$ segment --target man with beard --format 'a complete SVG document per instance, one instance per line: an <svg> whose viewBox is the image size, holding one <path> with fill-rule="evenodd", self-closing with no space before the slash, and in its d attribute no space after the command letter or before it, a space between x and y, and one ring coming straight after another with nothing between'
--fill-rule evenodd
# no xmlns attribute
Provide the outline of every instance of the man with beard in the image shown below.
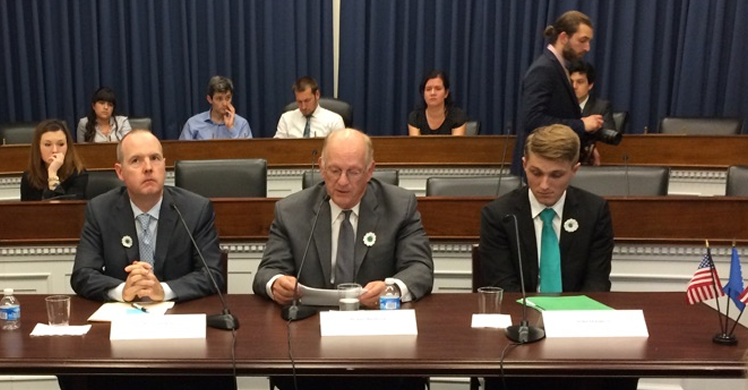
<svg viewBox="0 0 748 390"><path fill-rule="evenodd" d="M572 128L585 145L585 137L601 128L603 124L603 117L599 115L582 116L578 101L571 83L567 66L567 62L580 59L590 50L590 42L593 37L593 26L589 17L578 11L566 11L553 24L545 28L544 34L550 42L541 55L533 62L526 73L522 83L521 110L521 124L518 129L512 166L512 174L523 175L521 162L526 136L535 129L553 124L563 124ZM592 159L593 164L599 164L599 155Z"/></svg>

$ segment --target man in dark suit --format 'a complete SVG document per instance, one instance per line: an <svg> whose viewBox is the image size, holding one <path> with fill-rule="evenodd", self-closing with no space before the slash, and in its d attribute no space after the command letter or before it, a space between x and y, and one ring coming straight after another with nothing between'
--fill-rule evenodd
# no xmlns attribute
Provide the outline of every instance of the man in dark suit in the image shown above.
<svg viewBox="0 0 748 390"><path fill-rule="evenodd" d="M520 292L518 256L513 219L507 215L516 216L519 229L525 286L528 291L553 292L609 291L612 250L614 246L612 224L607 202L598 196L568 185L578 169L579 140L571 129L563 125L554 125L539 128L529 136L526 142L523 164L527 177L528 186L514 191L487 205L482 209L480 243L481 269L488 284L501 287L508 291ZM561 291L543 291L539 283L544 277L539 267L539 260L541 256L541 230L544 224L539 214L546 209L554 210L553 229L558 238L557 247L560 254L560 265Z"/></svg>
<svg viewBox="0 0 748 390"><path fill-rule="evenodd" d="M225 283L220 266L220 253L218 237L214 224L213 206L208 199L179 188L164 187L165 173L165 161L160 141L147 130L133 130L124 137L117 146L117 162L114 169L126 186L101 195L89 201L86 207L84 224L74 263L71 286L78 295L100 301L184 301L214 294L215 290L187 234L172 205L178 207L203 254L211 272L220 286ZM100 376L59 376L60 389L132 389L137 388L236 389L235 378L228 376L184 376L180 377L139 375L123 376L104 375Z"/></svg>
<svg viewBox="0 0 748 390"><path fill-rule="evenodd" d="M296 278L308 239L313 237L298 283L317 288L332 288L339 283L354 282L364 286L365 292L359 297L361 304L372 308L378 306L378 301L385 288L384 278L394 278L404 301L416 300L430 293L433 285L433 263L429 242L423 227L414 194L398 187L382 183L372 177L375 166L371 141L365 134L353 129L332 131L325 141L319 163L324 182L291 195L277 202L267 244L253 284L254 292L285 306L293 301ZM299 388L419 388L424 389L423 379L417 378L303 378L299 378ZM340 255L344 242L340 232L347 217L353 228L353 260ZM279 388L293 388L293 381L288 378L278 378L273 380ZM319 212L317 228L312 232L313 220ZM345 271L349 265L352 272Z"/></svg>
<svg viewBox="0 0 748 390"><path fill-rule="evenodd" d="M580 60L581 61L573 61L569 69L571 82L577 98L583 116L598 114L603 116L604 122L602 128L607 129L616 129L613 117L613 111L611 103L606 100L600 99L590 93L594 87L596 79L596 72L594 67L588 62Z"/></svg>
<svg viewBox="0 0 748 390"><path fill-rule="evenodd" d="M76 293L87 298L104 301L133 301L147 298L154 301L173 300L183 301L214 294L215 290L172 205L179 207L219 286L225 283L220 267L220 248L214 222L213 206L208 199L179 188L164 187L165 163L160 141L148 131L132 131L118 144L115 170L125 186L91 200L86 206L85 221L75 259L71 284ZM140 215L148 214L147 228L152 241L152 255L144 255L143 228ZM147 262L142 256L153 256Z"/></svg>
<svg viewBox="0 0 748 390"><path fill-rule="evenodd" d="M603 121L602 115L582 116L577 99L569 79L566 63L584 56L590 49L590 42L593 37L593 28L590 18L578 11L568 11L560 16L551 26L546 27L544 34L550 41L543 53L529 66L522 83L521 106L521 124L518 128L517 139L512 165L512 174L522 175L521 158L525 137L536 128L553 124L564 124L573 129L580 138L585 138L588 134L601 128Z"/></svg>
<svg viewBox="0 0 748 390"><path fill-rule="evenodd" d="M518 257L521 250L524 283L528 292L552 293L609 291L611 286L609 278L614 240L611 218L607 202L598 196L568 185L579 167L580 140L572 129L564 125L552 125L537 129L527 137L524 150L523 167L527 176L527 187L516 190L486 205L481 215L480 252L481 272L488 285L501 287L510 292L521 292ZM592 378L512 377L501 380L486 378L486 389L577 389L625 390L636 389L638 379L604 377ZM518 249L514 224L515 216L520 237Z"/></svg>

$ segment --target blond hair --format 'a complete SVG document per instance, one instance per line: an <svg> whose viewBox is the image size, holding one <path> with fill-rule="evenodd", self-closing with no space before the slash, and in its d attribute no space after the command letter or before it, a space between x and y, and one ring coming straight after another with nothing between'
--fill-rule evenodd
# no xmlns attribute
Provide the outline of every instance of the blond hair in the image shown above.
<svg viewBox="0 0 748 390"><path fill-rule="evenodd" d="M558 124L536 128L526 139L524 151L525 157L531 152L536 155L543 158L555 161L565 161L575 164L579 161L580 145L580 138L569 126Z"/></svg>

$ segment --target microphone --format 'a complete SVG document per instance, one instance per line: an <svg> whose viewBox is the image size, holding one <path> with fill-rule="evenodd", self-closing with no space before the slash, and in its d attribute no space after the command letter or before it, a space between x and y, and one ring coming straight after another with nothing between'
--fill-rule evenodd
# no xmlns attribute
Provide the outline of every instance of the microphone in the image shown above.
<svg viewBox="0 0 748 390"><path fill-rule="evenodd" d="M298 304L299 299L298 292L299 279L309 251L310 245L314 235L322 205L330 199L330 195L326 194L318 205L317 212L314 217L313 223L297 273L294 288L294 296L293 303L283 308L281 312L281 317L285 320L289 321L300 320L311 316L317 313L318 309L314 307L301 305Z"/></svg>
<svg viewBox="0 0 748 390"><path fill-rule="evenodd" d="M629 165L628 160L629 162L629 155L625 153L622 157L623 159L625 172L626 190L626 197L630 196L630 186L629 169Z"/></svg>
<svg viewBox="0 0 748 390"><path fill-rule="evenodd" d="M508 214L503 219L504 223L513 222L518 255L519 273L523 303L522 319L519 325L514 325L507 327L505 331L507 338L520 344L525 344L539 341L545 337L544 329L529 325L527 317L526 292L523 273L523 263L521 254L518 224L516 215L512 214Z"/></svg>
<svg viewBox="0 0 748 390"><path fill-rule="evenodd" d="M237 318L231 314L221 291L204 257L182 215L176 204L172 203L169 206L176 212L190 239L193 246L197 252L202 263L211 281L213 286L221 301L223 308L222 314L208 315L206 323L211 328L226 330L234 330L239 328L239 322Z"/></svg>
<svg viewBox="0 0 748 390"><path fill-rule="evenodd" d="M509 136L511 133L511 122L507 122L506 129L506 136L504 144L502 157L500 166L499 177L496 194L496 197L500 197L501 183L503 175L503 171L505 164L505 160L509 142Z"/></svg>

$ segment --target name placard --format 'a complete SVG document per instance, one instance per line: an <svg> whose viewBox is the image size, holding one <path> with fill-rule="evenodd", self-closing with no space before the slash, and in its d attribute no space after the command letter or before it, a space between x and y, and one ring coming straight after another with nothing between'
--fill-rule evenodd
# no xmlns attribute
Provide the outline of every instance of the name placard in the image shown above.
<svg viewBox="0 0 748 390"><path fill-rule="evenodd" d="M177 339L185 339L206 338L206 314L191 314L157 315L144 314L144 315L123 316L113 319L111 323L110 340Z"/></svg>
<svg viewBox="0 0 748 390"><path fill-rule="evenodd" d="M347 311L329 311L320 313L320 324L321 336L362 336L385 335L418 335L415 312L412 308L403 310L369 310Z"/></svg>
<svg viewBox="0 0 748 390"><path fill-rule="evenodd" d="M546 335L549 338L594 337L648 337L648 331L642 310L584 310L580 311L543 311L543 319Z"/></svg>

